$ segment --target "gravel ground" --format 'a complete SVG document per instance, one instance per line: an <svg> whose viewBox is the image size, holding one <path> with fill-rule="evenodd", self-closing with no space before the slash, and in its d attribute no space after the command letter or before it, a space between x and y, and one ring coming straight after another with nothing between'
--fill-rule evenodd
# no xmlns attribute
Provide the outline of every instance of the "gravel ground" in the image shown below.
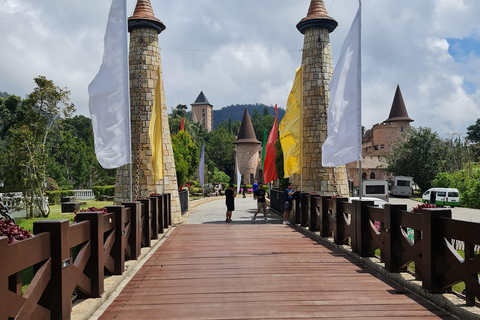
<svg viewBox="0 0 480 320"><path fill-rule="evenodd" d="M191 212L184 222L187 224L206 224L225 223L226 215L226 211L225 198L223 197L217 200L211 201L193 208ZM237 224L250 224L254 223L252 220L253 215L257 209L257 201L253 199L251 195L247 195L245 199L240 195L235 198L235 209L232 214L232 223ZM281 216L272 211L267 207L267 223L281 224L282 220ZM257 215L255 223L265 223L262 210Z"/></svg>

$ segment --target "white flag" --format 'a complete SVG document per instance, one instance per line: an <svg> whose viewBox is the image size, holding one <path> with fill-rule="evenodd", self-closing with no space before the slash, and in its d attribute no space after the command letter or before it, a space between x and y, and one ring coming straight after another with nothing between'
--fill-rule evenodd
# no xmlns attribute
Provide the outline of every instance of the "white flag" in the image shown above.
<svg viewBox="0 0 480 320"><path fill-rule="evenodd" d="M361 160L361 45L361 2L357 13L344 43L335 69L330 84L330 90L331 100L328 108L327 129L328 130L327 137L322 147L322 165L326 167L339 166L357 160Z"/></svg>
<svg viewBox="0 0 480 320"><path fill-rule="evenodd" d="M98 160L102 167L107 169L116 168L131 162L131 141L130 124L128 50L126 0L113 0L110 9L104 41L104 50L103 61L98 73L88 87L89 97L89 106L94 135L95 152Z"/></svg>
<svg viewBox="0 0 480 320"><path fill-rule="evenodd" d="M241 178L241 174L239 170L238 162L238 158L236 158L236 165L237 181L237 193L240 193Z"/></svg>

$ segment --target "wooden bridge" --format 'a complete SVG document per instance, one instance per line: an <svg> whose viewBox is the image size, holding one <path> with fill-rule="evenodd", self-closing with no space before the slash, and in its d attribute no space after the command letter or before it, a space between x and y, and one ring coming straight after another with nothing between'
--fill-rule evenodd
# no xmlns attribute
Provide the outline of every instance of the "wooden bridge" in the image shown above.
<svg viewBox="0 0 480 320"><path fill-rule="evenodd" d="M298 199L296 212L292 217L293 225L281 225L279 217L269 212L269 223L254 223L250 220L254 205L252 199L237 199L234 223L224 223L224 201L216 201L202 206L208 211L218 212L220 219L205 224L171 226L168 195L159 195L139 202L110 207L107 215L81 214L78 223L70 226L63 221L37 224L35 238L8 245L4 239L0 239L1 254L11 258L0 265L0 319L69 319L71 315L71 294L76 286L90 297L101 297L104 291L103 265L113 274L123 274L126 259L136 259L140 254L140 248L150 246L151 242L167 234L163 242L108 307L104 305L104 312L98 315L101 319L330 319L383 319L389 317L416 319L456 319L450 315L397 284L383 274L366 267L362 256L369 256L374 248L380 248L385 272L402 269L406 263L414 260L423 291L443 290L444 286L463 279L467 284L467 304L464 300L460 306L441 304L462 319L479 319L477 307L464 307L477 297L478 282L472 281L478 272L478 260L472 256L459 263L438 255L445 254L442 237L465 241L467 249L479 242L480 230L478 224L461 224L448 218L448 211L427 210L415 217L403 212L404 208L391 205L385 209L375 208L365 202L347 203L344 199L303 195ZM22 297L20 270L35 264L36 276ZM414 242L406 244L397 229L408 226L418 231ZM429 243L431 247L433 265L426 260ZM448 223L465 232L450 231ZM273 192L271 207L278 207ZM373 222L378 220L380 227L372 230ZM246 203L248 209L241 209L242 200ZM434 275L427 275L429 264ZM214 203L221 206L215 210Z"/></svg>

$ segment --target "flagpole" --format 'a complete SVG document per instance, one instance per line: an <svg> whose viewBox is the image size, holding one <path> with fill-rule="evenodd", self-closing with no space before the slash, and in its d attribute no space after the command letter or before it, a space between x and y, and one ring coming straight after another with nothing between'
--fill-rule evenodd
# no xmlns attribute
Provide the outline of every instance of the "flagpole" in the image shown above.
<svg viewBox="0 0 480 320"><path fill-rule="evenodd" d="M132 203L133 199L133 185L132 168L132 162L130 162L129 165L129 190L130 200Z"/></svg>
<svg viewBox="0 0 480 320"><path fill-rule="evenodd" d="M301 148L300 153L301 165L300 163L301 180L300 191L303 192L303 165L304 161L303 156L303 120L304 108L303 95L302 93L301 110L300 114L301 116L301 122L300 120L301 125L301 129L300 134L301 132L300 141L300 146ZM303 62L302 65L302 83L301 87L303 92L303 86L304 84L303 79L304 75Z"/></svg>

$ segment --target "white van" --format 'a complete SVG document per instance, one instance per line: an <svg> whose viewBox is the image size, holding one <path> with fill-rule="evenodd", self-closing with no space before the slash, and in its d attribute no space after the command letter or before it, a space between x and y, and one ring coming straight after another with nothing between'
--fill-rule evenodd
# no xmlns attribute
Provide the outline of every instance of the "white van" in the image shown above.
<svg viewBox="0 0 480 320"><path fill-rule="evenodd" d="M451 207L460 206L460 196L458 190L454 188L431 188L424 193L422 197L422 202L425 203L434 204L438 206L449 206Z"/></svg>
<svg viewBox="0 0 480 320"><path fill-rule="evenodd" d="M391 195L396 196L411 197L413 193L413 179L412 177L402 176L399 176L395 177L390 191Z"/></svg>
<svg viewBox="0 0 480 320"><path fill-rule="evenodd" d="M389 202L388 183L386 180L365 180L363 181L362 182L362 197L371 197L380 199Z"/></svg>

